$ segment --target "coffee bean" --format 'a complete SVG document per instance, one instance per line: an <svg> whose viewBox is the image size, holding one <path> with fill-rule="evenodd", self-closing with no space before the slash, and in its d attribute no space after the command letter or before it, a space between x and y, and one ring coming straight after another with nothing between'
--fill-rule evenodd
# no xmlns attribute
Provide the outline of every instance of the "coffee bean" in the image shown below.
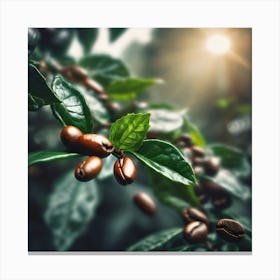
<svg viewBox="0 0 280 280"><path fill-rule="evenodd" d="M221 237L225 240L231 242L236 242L240 241L243 237L245 232L243 226L238 222L234 220L230 219L221 219L217 222L216 226L216 230L220 237Z"/></svg>
<svg viewBox="0 0 280 280"><path fill-rule="evenodd" d="M207 236L208 232L208 228L206 224L200 221L194 221L192 222L191 222L184 227L184 235L187 240L191 243L197 243L204 240Z"/></svg>
<svg viewBox="0 0 280 280"><path fill-rule="evenodd" d="M150 215L153 215L156 211L156 205L152 198L146 193L144 192L138 192L134 197L134 201L138 207L146 213Z"/></svg>
<svg viewBox="0 0 280 280"><path fill-rule="evenodd" d="M192 149L191 147L194 157L204 157L205 155L204 149L200 148L202 147L196 146L192 146Z"/></svg>
<svg viewBox="0 0 280 280"><path fill-rule="evenodd" d="M192 165L195 166L202 166L203 168L204 164L204 159L199 157L194 157L192 160Z"/></svg>
<svg viewBox="0 0 280 280"><path fill-rule="evenodd" d="M211 157L206 160L205 159L204 165L204 169L206 174L212 176L216 175L219 170L220 166L219 161L219 159L215 157Z"/></svg>
<svg viewBox="0 0 280 280"><path fill-rule="evenodd" d="M219 194L219 193L223 192L223 191L222 187L217 184L214 182L208 179L203 179L201 183L202 183L202 186L206 193L210 193L208 194L213 195L217 193Z"/></svg>
<svg viewBox="0 0 280 280"><path fill-rule="evenodd" d="M67 79L73 82L77 83L81 83L87 78L87 74L86 70L78 66L74 65L75 66L67 66L62 69L61 72Z"/></svg>
<svg viewBox="0 0 280 280"><path fill-rule="evenodd" d="M82 181L88 181L96 177L101 170L103 165L102 161L99 157L95 156L90 156L92 157L89 157L84 161L78 164L76 168L75 169L75 176L77 180Z"/></svg>
<svg viewBox="0 0 280 280"><path fill-rule="evenodd" d="M188 134L185 133L181 135L179 139L180 142L181 140L184 144L184 147L191 147L193 145L191 136Z"/></svg>
<svg viewBox="0 0 280 280"><path fill-rule="evenodd" d="M212 202L213 206L217 209L223 209L229 207L231 204L231 200L229 195L225 192L226 191L215 194L212 198Z"/></svg>
<svg viewBox="0 0 280 280"><path fill-rule="evenodd" d="M117 159L114 165L114 175L116 179L121 185L125 185L130 184L135 180L137 174L137 170L135 165L133 161L128 157L124 157Z"/></svg>
<svg viewBox="0 0 280 280"><path fill-rule="evenodd" d="M188 223L195 221L200 221L206 223L204 224L208 224L209 222L207 216L200 210L196 208L192 207L191 208L187 208L183 209L182 214L182 216L185 222Z"/></svg>
<svg viewBox="0 0 280 280"><path fill-rule="evenodd" d="M102 135L94 134L85 134L81 136L80 136L78 140L79 147L80 149L80 153L88 155L94 155L98 156L102 158L106 157L112 153L114 149L114 148L112 144L109 139Z"/></svg>
<svg viewBox="0 0 280 280"><path fill-rule="evenodd" d="M61 131L60 136L61 140L65 146L74 150L77 148L78 142L79 137L83 135L82 131L78 128L74 126L65 126Z"/></svg>

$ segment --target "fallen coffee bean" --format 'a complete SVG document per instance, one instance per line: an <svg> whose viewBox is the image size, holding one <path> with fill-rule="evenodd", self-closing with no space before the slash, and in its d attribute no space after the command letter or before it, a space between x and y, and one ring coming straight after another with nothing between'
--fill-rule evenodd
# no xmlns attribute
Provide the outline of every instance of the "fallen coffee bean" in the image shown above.
<svg viewBox="0 0 280 280"><path fill-rule="evenodd" d="M156 211L156 205L152 198L146 193L142 192L138 192L134 197L134 201L138 207L146 213L150 215L153 215Z"/></svg>
<svg viewBox="0 0 280 280"><path fill-rule="evenodd" d="M80 136L78 140L79 147L80 151L80 153L87 155L93 155L98 156L102 158L106 157L112 153L114 149L114 148L112 144L109 139L108 139L102 135L94 134L85 134L81 136Z"/></svg>
<svg viewBox="0 0 280 280"><path fill-rule="evenodd" d="M80 163L79 163L75 169L75 176L77 180L82 181L88 181L94 178L98 175L101 170L103 165L102 161L99 157L95 156L90 156L92 157L89 157L84 161Z"/></svg>
<svg viewBox="0 0 280 280"><path fill-rule="evenodd" d="M182 216L185 222L188 223L195 221L200 221L205 223L206 224L210 223L206 215L200 210L196 208L192 207L191 208L187 208L183 209L182 214Z"/></svg>
<svg viewBox="0 0 280 280"><path fill-rule="evenodd" d="M208 232L208 228L206 224L200 221L193 221L185 226L183 231L184 235L185 238L191 243L197 243L203 241L207 236Z"/></svg>
<svg viewBox="0 0 280 280"><path fill-rule="evenodd" d="M204 157L205 154L204 149L200 148L202 147L196 146L192 146L191 149L194 156L195 157Z"/></svg>
<svg viewBox="0 0 280 280"><path fill-rule="evenodd" d="M65 126L61 131L60 136L61 140L65 146L74 150L76 149L78 145L78 141L79 137L83 135L82 131L78 128L74 126Z"/></svg>
<svg viewBox="0 0 280 280"><path fill-rule="evenodd" d="M114 175L116 179L121 185L125 185L130 184L134 181L137 175L137 170L135 165L133 161L128 157L124 157L117 159L114 165Z"/></svg>
<svg viewBox="0 0 280 280"><path fill-rule="evenodd" d="M204 164L203 164L205 172L208 175L213 176L217 174L219 170L220 166L218 158L212 157L208 158L210 159L205 160Z"/></svg>
<svg viewBox="0 0 280 280"><path fill-rule="evenodd" d="M243 237L245 233L243 226L238 222L234 220L230 219L221 219L217 222L216 226L216 230L220 237L221 237L225 240L231 242L236 242L240 241Z"/></svg>

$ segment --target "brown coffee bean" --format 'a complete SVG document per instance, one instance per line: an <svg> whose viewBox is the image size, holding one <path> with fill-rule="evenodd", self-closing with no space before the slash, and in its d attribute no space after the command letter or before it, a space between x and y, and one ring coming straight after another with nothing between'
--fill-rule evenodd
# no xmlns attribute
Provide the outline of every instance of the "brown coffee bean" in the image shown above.
<svg viewBox="0 0 280 280"><path fill-rule="evenodd" d="M124 157L117 159L114 165L114 175L116 179L121 185L125 185L130 184L134 181L137 175L137 170L135 165L133 161L128 157Z"/></svg>
<svg viewBox="0 0 280 280"><path fill-rule="evenodd" d="M179 139L179 141L184 143L184 147L191 147L193 145L191 136L188 134L182 134Z"/></svg>
<svg viewBox="0 0 280 280"><path fill-rule="evenodd" d="M101 158L100 158L96 156L90 156L84 161L78 164L76 168L75 169L75 176L77 180L82 181L88 181L96 177L101 170L103 165Z"/></svg>
<svg viewBox="0 0 280 280"><path fill-rule="evenodd" d="M153 215L156 211L156 205L154 201L147 193L143 192L138 192L134 197L134 201L139 208L146 213L150 215Z"/></svg>
<svg viewBox="0 0 280 280"><path fill-rule="evenodd" d="M213 206L217 209L223 209L229 207L231 204L231 200L229 194L224 191L219 193L218 193L213 196L211 201L212 201Z"/></svg>
<svg viewBox="0 0 280 280"><path fill-rule="evenodd" d="M80 152L87 155L94 155L98 156L102 158L106 157L112 153L114 149L113 145L112 144L109 139L102 135L94 134L85 134L81 136L80 136L78 140L79 148L80 148Z"/></svg>
<svg viewBox="0 0 280 280"><path fill-rule="evenodd" d="M87 74L86 70L78 66L74 65L72 66L68 66L64 67L61 71L64 76L69 80L73 82L80 83L81 83L87 78Z"/></svg>
<svg viewBox="0 0 280 280"><path fill-rule="evenodd" d="M66 147L71 148L74 150L77 148L78 142L79 137L83 135L82 131L78 128L74 126L65 126L61 131L60 136L61 140Z"/></svg>
<svg viewBox="0 0 280 280"><path fill-rule="evenodd" d="M194 221L192 222L191 222L185 226L183 231L184 233L185 238L190 242L193 243L197 243L204 240L207 236L208 232L208 228L206 224L200 221Z"/></svg>
<svg viewBox="0 0 280 280"><path fill-rule="evenodd" d="M195 176L199 176L203 174L204 172L204 168L201 166L196 166L193 168Z"/></svg>
<svg viewBox="0 0 280 280"><path fill-rule="evenodd" d="M203 179L201 183L202 183L202 186L205 191L206 192L210 194L211 195L218 194L224 191L221 186L220 186L214 182L210 180L206 179Z"/></svg>
<svg viewBox="0 0 280 280"><path fill-rule="evenodd" d="M204 165L204 169L206 174L212 176L216 175L218 172L220 167L219 160L219 159L215 157L211 157L206 160L205 161L203 165Z"/></svg>
<svg viewBox="0 0 280 280"><path fill-rule="evenodd" d="M200 221L205 223L206 224L210 223L206 215L200 210L196 208L192 207L191 208L187 208L183 209L182 214L182 216L185 222L188 223L195 221Z"/></svg>
<svg viewBox="0 0 280 280"><path fill-rule="evenodd" d="M89 78L85 78L87 79L83 80L83 85L87 88L94 91L99 94L104 94L104 90L102 86L97 82Z"/></svg>
<svg viewBox="0 0 280 280"><path fill-rule="evenodd" d="M194 157L204 157L205 155L204 149L200 148L202 147L196 146L192 146L192 149L191 147Z"/></svg>
<svg viewBox="0 0 280 280"><path fill-rule="evenodd" d="M195 166L202 166L203 168L204 164L204 159L199 157L194 157L192 160L192 165Z"/></svg>
<svg viewBox="0 0 280 280"><path fill-rule="evenodd" d="M234 220L230 219L221 219L217 222L216 226L216 230L220 237L227 241L232 242L236 242L240 241L243 237L245 233L243 226L238 222Z"/></svg>

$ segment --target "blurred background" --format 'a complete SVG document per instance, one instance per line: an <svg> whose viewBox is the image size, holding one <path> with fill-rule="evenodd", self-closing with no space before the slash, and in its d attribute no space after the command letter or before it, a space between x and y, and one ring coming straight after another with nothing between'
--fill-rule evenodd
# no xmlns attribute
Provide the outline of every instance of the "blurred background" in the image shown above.
<svg viewBox="0 0 280 280"><path fill-rule="evenodd" d="M208 143L223 143L238 147L251 157L251 115L252 93L252 29L246 28L130 28L112 44L109 39L109 32L107 28L100 28L96 43L90 53L97 54L108 54L123 61L131 72L131 76L140 77L150 77L162 79L163 83L153 87L139 98L143 101L168 104L178 109L186 109L190 120L198 126ZM152 193L144 176L140 175L136 183L126 188L117 185L113 178L109 179L102 183L102 190L99 194L100 203L96 210L96 215L91 221L87 230L74 243L70 249L75 251L122 250L146 235L160 229L181 225L181 217L171 209L159 203L159 210L155 216L151 217L144 215L132 202L132 197L139 190L146 191L158 202ZM54 250L50 231L44 223L43 217L49 196L56 181L66 170L70 170L80 160L75 159L66 161L34 165L29 170L29 251L45 251ZM49 107L43 107L37 112L29 112L28 120L29 144L29 151L46 150L63 150L59 137L61 127L51 114ZM75 38L68 50L68 55L79 58L83 50Z"/></svg>

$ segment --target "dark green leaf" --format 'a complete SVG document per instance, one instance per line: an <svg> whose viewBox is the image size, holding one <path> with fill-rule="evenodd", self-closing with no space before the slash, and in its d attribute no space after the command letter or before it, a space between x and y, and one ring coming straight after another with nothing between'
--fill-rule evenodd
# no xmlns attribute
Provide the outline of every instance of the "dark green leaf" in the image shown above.
<svg viewBox="0 0 280 280"><path fill-rule="evenodd" d="M208 180L211 180L228 192L232 194L234 196L243 200L247 200L250 196L250 192L249 188L243 185L240 181L233 173L228 170L221 168L218 173L215 177L211 177L205 176Z"/></svg>
<svg viewBox="0 0 280 280"><path fill-rule="evenodd" d="M137 114L131 113L133 114L128 114L120 119L113 123L110 130L109 136L115 148L121 149L125 151L134 151L138 149L141 145L146 136L146 134L149 128L149 121L150 115L146 113L141 113Z"/></svg>
<svg viewBox="0 0 280 280"><path fill-rule="evenodd" d="M110 42L114 42L116 40L125 32L127 28L109 28L109 34Z"/></svg>
<svg viewBox="0 0 280 280"><path fill-rule="evenodd" d="M77 127L81 129L85 133L92 132L93 121L90 110L83 96L74 86L60 76L58 74L54 79L52 85L53 90L57 96L61 101L61 103L53 104L52 107L55 114L60 120L64 125L72 125Z"/></svg>
<svg viewBox="0 0 280 280"><path fill-rule="evenodd" d="M98 29L94 28L78 28L77 31L78 39L82 45L84 53L85 54L86 54L90 53L91 49L97 38L98 33Z"/></svg>
<svg viewBox="0 0 280 280"><path fill-rule="evenodd" d="M157 173L149 171L149 182L152 187L155 194L160 201L168 205L181 212L183 208L194 206L199 206L199 202L194 191L193 186L187 186L179 183L175 183L169 179Z"/></svg>
<svg viewBox="0 0 280 280"><path fill-rule="evenodd" d="M110 115L107 109L104 105L96 96L92 91L89 91L85 89L85 87L80 86L76 86L76 87L86 100L92 114L93 119L97 121L99 123L104 125L108 125L110 122Z"/></svg>
<svg viewBox="0 0 280 280"><path fill-rule="evenodd" d="M192 169L189 163L185 159L181 152L172 144L164 141L156 140L145 140L139 150L131 153L136 157L143 163L158 173L169 179L174 182L183 184L187 186L195 184L195 177Z"/></svg>
<svg viewBox="0 0 280 280"><path fill-rule="evenodd" d="M89 76L100 83L105 87L113 80L126 78L130 75L125 65L119 60L111 57L107 55L91 55L93 56L88 56L83 58L80 62L80 65L85 68L88 72Z"/></svg>
<svg viewBox="0 0 280 280"><path fill-rule="evenodd" d="M60 101L55 95L52 90L48 86L44 77L34 65L30 64L28 66L28 92L30 96L29 98L33 97L34 98L40 99L40 102L41 106L55 103Z"/></svg>
<svg viewBox="0 0 280 280"><path fill-rule="evenodd" d="M172 245L176 239L177 238L182 236L182 227L177 227L179 228L173 228L165 230L152 234L129 247L126 251L161 251L168 250L168 248L172 247Z"/></svg>
<svg viewBox="0 0 280 280"><path fill-rule="evenodd" d="M64 152L46 151L37 151L35 152L30 152L28 155L28 166L30 166L37 163L46 162L56 161L59 160L82 156L80 154L74 153Z"/></svg>
<svg viewBox="0 0 280 280"><path fill-rule="evenodd" d="M28 110L31 111L36 111L42 107L42 106L46 105L43 99L33 96L30 94L28 94Z"/></svg>
<svg viewBox="0 0 280 280"><path fill-rule="evenodd" d="M38 31L34 28L28 28L28 55L32 54L32 53L36 47L39 40L39 36L40 38Z"/></svg>
<svg viewBox="0 0 280 280"><path fill-rule="evenodd" d="M107 86L105 90L109 95L111 99L119 101L125 101L134 99L141 93L151 86L158 82L160 80L152 79L151 79L129 78L125 79L119 80L114 80Z"/></svg>
<svg viewBox="0 0 280 280"><path fill-rule="evenodd" d="M153 109L147 111L151 114L150 121L150 130L154 132L167 133L169 133L181 128L183 125L184 121L184 117L185 111L173 111L165 109Z"/></svg>
<svg viewBox="0 0 280 280"><path fill-rule="evenodd" d="M95 214L95 210L98 204L98 190L96 181L92 181L81 183L75 179L73 171L72 171L64 176L55 184L53 193L51 194L44 217L46 223L52 232L53 238L53 243L56 250L63 251L68 249L73 243L86 229L89 223Z"/></svg>
<svg viewBox="0 0 280 280"><path fill-rule="evenodd" d="M241 175L245 176L249 174L250 172L250 166L248 161L244 153L236 148L228 146L221 144L214 144L209 146L215 155L218 156L221 160L221 165L226 168L233 170L236 174L237 175Z"/></svg>

